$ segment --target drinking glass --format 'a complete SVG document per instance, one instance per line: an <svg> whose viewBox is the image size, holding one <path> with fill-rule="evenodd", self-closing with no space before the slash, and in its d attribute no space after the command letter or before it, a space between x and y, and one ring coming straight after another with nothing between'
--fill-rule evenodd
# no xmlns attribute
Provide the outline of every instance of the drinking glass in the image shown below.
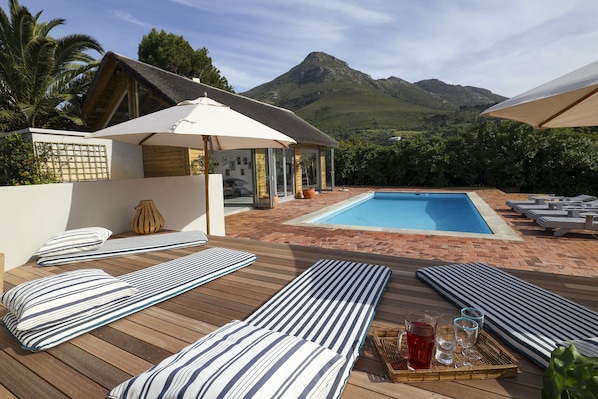
<svg viewBox="0 0 598 399"><path fill-rule="evenodd" d="M469 318L474 320L478 323L479 327L479 332L480 334L484 326L484 319L485 315L483 311L477 308L470 307L466 307L461 309L461 317Z"/></svg>
<svg viewBox="0 0 598 399"><path fill-rule="evenodd" d="M425 310L424 312L425 318L430 324L434 324L435 325L437 321L441 316L442 315L438 312L434 310Z"/></svg>
<svg viewBox="0 0 598 399"><path fill-rule="evenodd" d="M467 360L456 364L455 367L468 367L473 365L472 361L481 359L482 355L472 347L476 344L479 328L478 323L474 320L462 317L458 317L454 321L456 342L462 347L462 353Z"/></svg>
<svg viewBox="0 0 598 399"><path fill-rule="evenodd" d="M437 323L435 337L435 358L438 363L445 365L451 365L454 360L454 355L457 345L454 323L455 315L443 314L437 319Z"/></svg>

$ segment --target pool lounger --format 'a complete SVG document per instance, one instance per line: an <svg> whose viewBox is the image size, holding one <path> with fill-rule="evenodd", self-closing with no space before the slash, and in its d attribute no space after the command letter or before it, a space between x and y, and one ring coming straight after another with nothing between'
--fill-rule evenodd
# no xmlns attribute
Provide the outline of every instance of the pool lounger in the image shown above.
<svg viewBox="0 0 598 399"><path fill-rule="evenodd" d="M255 254L224 248L210 248L196 253L133 272L117 277L138 289L136 294L118 302L106 304L98 308L90 315L68 321L42 330L22 331L16 329L17 319L9 312L1 320L6 328L17 340L23 349L31 351L42 351L53 347L85 333L180 294L253 263L256 259Z"/></svg>
<svg viewBox="0 0 598 399"><path fill-rule="evenodd" d="M186 232L176 232L146 235L122 238L118 238L107 240L99 249L91 251L80 252L56 256L42 257L38 259L37 264L41 266L45 266L65 264L120 256L141 254L149 252L178 248L202 245L206 244L208 240L207 236L202 231L188 231Z"/></svg>
<svg viewBox="0 0 598 399"><path fill-rule="evenodd" d="M512 208L519 206L536 206L549 203L564 202L583 202L587 201L596 200L595 196L586 195L584 194L571 197L559 196L552 194L543 195L541 194L537 194L533 195L530 195L528 200L510 200L506 201L506 205Z"/></svg>
<svg viewBox="0 0 598 399"><path fill-rule="evenodd" d="M539 204L544 202L548 200L555 200L563 197L558 197L554 194L533 194L529 195L527 200L518 199L512 200L507 200L505 204L511 208L518 205L526 205Z"/></svg>
<svg viewBox="0 0 598 399"><path fill-rule="evenodd" d="M527 210L538 209L559 209L560 207L571 206L581 206L597 199L595 196L587 195L579 195L574 197L568 197L555 200L550 200L544 201L540 203L530 204L523 204L512 206L512 210L520 214L526 214Z"/></svg>
<svg viewBox="0 0 598 399"><path fill-rule="evenodd" d="M574 216L559 217L555 216L542 216L536 219L536 223L547 230L552 231L554 236L562 236L573 230L577 230L598 231L598 213L594 210L589 210L581 213L576 217Z"/></svg>
<svg viewBox="0 0 598 399"><path fill-rule="evenodd" d="M565 345L570 341L574 342L579 351L586 356L598 356L598 313L560 296L524 281L501 270L482 263L468 263L429 267L418 270L416 276L458 307L478 307L485 312L485 326L512 347L520 352L542 367L547 368L553 349L560 345Z"/></svg>
<svg viewBox="0 0 598 399"><path fill-rule="evenodd" d="M577 206L563 207L559 209L532 209L525 212L526 216L532 220L536 220L541 217L580 217L580 214L586 212L598 212L598 201L592 201L592 204L587 205L583 204Z"/></svg>
<svg viewBox="0 0 598 399"><path fill-rule="evenodd" d="M321 397L338 398L341 394L364 341L383 292L391 276L390 268L382 266L335 260L320 260L285 287L244 321L234 321L199 340L145 372L122 383L110 392L109 398L143 397L176 397L183 392L193 397L213 397L209 395L223 395L236 389L259 390L255 397L280 397L286 392L297 392L298 387L327 395ZM277 346L264 349L263 339L273 335L279 343L291 341L284 351ZM279 363L275 361L287 355L297 363ZM295 348L300 348L311 347L310 352L300 356ZM304 381L294 387L288 385L297 380Z"/></svg>

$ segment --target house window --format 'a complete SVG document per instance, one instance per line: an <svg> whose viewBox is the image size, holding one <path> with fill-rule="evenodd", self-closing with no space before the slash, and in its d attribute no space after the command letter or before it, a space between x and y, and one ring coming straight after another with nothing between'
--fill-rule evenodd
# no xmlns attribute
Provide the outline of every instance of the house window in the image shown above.
<svg viewBox="0 0 598 399"><path fill-rule="evenodd" d="M90 144L66 143L40 142L35 142L35 150L37 154L46 154L47 161L45 167L63 182L93 181L98 180L109 180L109 174L108 161L106 145Z"/></svg>

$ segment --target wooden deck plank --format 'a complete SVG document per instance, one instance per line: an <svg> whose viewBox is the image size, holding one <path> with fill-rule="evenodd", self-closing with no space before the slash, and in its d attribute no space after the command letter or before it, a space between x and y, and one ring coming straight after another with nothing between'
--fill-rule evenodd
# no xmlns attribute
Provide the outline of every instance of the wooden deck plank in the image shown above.
<svg viewBox="0 0 598 399"><path fill-rule="evenodd" d="M183 326L188 329L198 332L200 334L205 335L217 329L217 327L211 324L184 316L179 314L166 311L157 306L156 306L143 310L149 315L151 315L161 322L159 323L163 325L165 324Z"/></svg>
<svg viewBox="0 0 598 399"><path fill-rule="evenodd" d="M179 351L190 343L183 341L163 332L164 328L158 329L158 325L153 325L153 328L137 323L128 318L118 320L110 324L111 328L116 330L131 337L136 338L141 342L148 343L167 352L174 353Z"/></svg>
<svg viewBox="0 0 598 399"><path fill-rule="evenodd" d="M127 374L113 365L108 363L86 351L70 343L65 343L56 348L49 349L47 352L65 364L77 371L82 375L91 379L106 389L110 389L124 379L129 378ZM104 397L106 394L106 390L104 390ZM71 396L74 398L82 396Z"/></svg>
<svg viewBox="0 0 598 399"><path fill-rule="evenodd" d="M13 395L19 398L60 399L65 399L69 397L62 393L34 372L10 356L10 355L3 351L0 354L0 384Z"/></svg>
<svg viewBox="0 0 598 399"><path fill-rule="evenodd" d="M153 363L144 360L126 351L90 334L86 334L71 341L72 344L130 375L136 375L144 371L153 366Z"/></svg>
<svg viewBox="0 0 598 399"><path fill-rule="evenodd" d="M19 399L9 391L4 385L0 384L0 398L7 399Z"/></svg>
<svg viewBox="0 0 598 399"><path fill-rule="evenodd" d="M153 364L158 362L171 355L172 353L136 338L115 329L110 326L106 326L94 331L90 333L96 337L105 341ZM56 348L56 350L60 349L62 345Z"/></svg>
<svg viewBox="0 0 598 399"><path fill-rule="evenodd" d="M0 333L0 381L9 398L91 398L95 395L77 395L77 385L90 384L97 391L107 390L158 362L189 343L234 319L244 319L285 285L318 260L324 258L339 259L387 265L394 271L372 324L373 328L397 327L407 310L420 309L457 310L426 285L415 278L415 271L422 267L447 263L443 262L279 244L222 237L211 237L207 246L187 248L62 266L41 268L31 263L4 273L7 287L44 275L83 268L102 268L115 275L127 273L210 247L218 246L254 252L258 257L254 264L138 313L104 327L40 354L26 355L27 359L44 359L38 364L21 361L11 355L21 349L5 330ZM515 378L496 380L395 384L388 379L370 337L366 342L343 395L344 399L383 398L426 398L430 397L483 398L539 397L543 371L531 362L512 351L521 362L521 373ZM598 310L598 300L595 296L598 279L573 277L548 273L506 270L512 274L571 299L579 299L594 310ZM50 376L49 370L63 370L72 377L72 388L67 377L59 378ZM0 306L0 315L6 311ZM74 381L88 381L81 384Z"/></svg>
<svg viewBox="0 0 598 399"><path fill-rule="evenodd" d="M58 390L62 392L68 397L83 397L88 393L93 396L97 397L105 394L106 390L91 379L86 377L79 373L79 371L68 366L47 353L32 353L25 351L18 347L11 346L9 341L13 338L3 333L0 337L0 345L7 348L4 353L10 356L24 367L46 381Z"/></svg>

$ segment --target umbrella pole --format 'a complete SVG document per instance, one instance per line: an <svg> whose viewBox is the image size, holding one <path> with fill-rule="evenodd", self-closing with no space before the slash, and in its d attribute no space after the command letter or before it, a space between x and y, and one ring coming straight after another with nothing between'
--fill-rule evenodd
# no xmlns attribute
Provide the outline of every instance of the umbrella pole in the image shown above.
<svg viewBox="0 0 598 399"><path fill-rule="evenodd" d="M209 171L208 162L209 158L208 153L208 137L204 135L203 137L204 147L204 166L205 188L205 195L206 217L206 234L210 235L210 217L209 194Z"/></svg>

